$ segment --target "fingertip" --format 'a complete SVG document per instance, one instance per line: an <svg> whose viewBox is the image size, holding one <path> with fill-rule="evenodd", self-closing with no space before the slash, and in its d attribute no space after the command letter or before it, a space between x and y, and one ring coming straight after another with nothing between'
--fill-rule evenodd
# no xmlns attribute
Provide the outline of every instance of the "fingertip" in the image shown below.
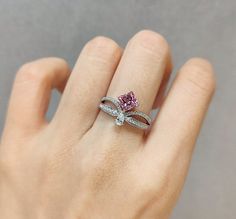
<svg viewBox="0 0 236 219"><path fill-rule="evenodd" d="M186 79L191 82L191 84L196 86L197 87L201 89L199 90L205 91L208 93L214 93L216 85L216 81L213 67L211 63L207 60L202 58L192 58L186 62L180 70L178 76L181 78Z"/></svg>

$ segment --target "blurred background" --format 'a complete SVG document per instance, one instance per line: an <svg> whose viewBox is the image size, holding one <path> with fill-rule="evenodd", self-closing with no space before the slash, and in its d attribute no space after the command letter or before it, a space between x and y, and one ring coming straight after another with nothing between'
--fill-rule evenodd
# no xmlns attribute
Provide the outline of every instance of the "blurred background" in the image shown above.
<svg viewBox="0 0 236 219"><path fill-rule="evenodd" d="M209 59L214 65L218 83L216 93L198 141L187 181L179 202L172 216L173 219L236 219L236 116L235 112L236 106L236 0L121 0L56 0L18 0L12 1L0 0L0 131L2 131L7 104L15 73L20 65L31 60L46 56L57 56L66 59L72 67L81 49L86 42L97 35L104 35L112 38L118 42L121 46L125 46L126 42L133 34L142 29L151 29L160 33L166 37L171 46L173 54L173 60L175 65L174 72L190 57L199 56ZM55 91L49 113L50 118L56 107L60 96Z"/></svg>

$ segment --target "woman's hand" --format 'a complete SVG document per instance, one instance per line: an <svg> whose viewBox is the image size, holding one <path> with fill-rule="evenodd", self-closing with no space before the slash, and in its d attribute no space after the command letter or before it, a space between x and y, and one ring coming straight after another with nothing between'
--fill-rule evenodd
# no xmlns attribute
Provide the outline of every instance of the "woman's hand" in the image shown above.
<svg viewBox="0 0 236 219"><path fill-rule="evenodd" d="M123 53L121 48L112 40L102 37L98 37L88 42L82 51L76 64L71 73L65 61L57 58L46 58L29 63L21 67L16 77L11 97L4 131L2 137L0 151L0 219L7 219L42 219L108 219L155 218L164 219L168 218L182 188L189 165L193 148L214 89L215 85L212 67L207 61L197 58L189 60L180 70L164 101L163 95L171 70L171 63L169 47L164 38L158 34L150 31L141 31L131 39ZM139 110L149 114L151 110L157 106L161 106L160 111L149 132L142 131L126 124L120 127L114 124L114 118L100 111L98 107L102 96L116 97L129 91L134 91L140 103ZM63 92L60 103L52 121L48 122L44 119L53 87Z"/></svg>

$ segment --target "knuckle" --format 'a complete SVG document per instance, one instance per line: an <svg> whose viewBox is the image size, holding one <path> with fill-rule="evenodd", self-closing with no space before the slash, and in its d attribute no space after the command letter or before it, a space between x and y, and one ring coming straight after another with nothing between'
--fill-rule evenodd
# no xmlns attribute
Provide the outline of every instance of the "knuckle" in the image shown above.
<svg viewBox="0 0 236 219"><path fill-rule="evenodd" d="M91 44L101 46L108 47L118 47L118 44L114 41L111 39L107 37L101 36L97 36L91 40L90 43L93 43Z"/></svg>
<svg viewBox="0 0 236 219"><path fill-rule="evenodd" d="M185 65L180 73L181 77L185 78L190 84L193 89L196 89L206 93L210 93L214 92L215 88L215 84L216 84L212 66L207 60L200 58L191 58Z"/></svg>
<svg viewBox="0 0 236 219"><path fill-rule="evenodd" d="M45 59L50 60L51 63L54 63L58 65L56 66L60 66L61 69L67 69L69 71L70 68L66 60L62 58L56 57L49 57L51 58L47 58Z"/></svg>
<svg viewBox="0 0 236 219"><path fill-rule="evenodd" d="M8 175L8 176L13 172L15 171L13 171L15 168L15 161L11 156L7 156L6 157L6 153L4 153L5 156L1 155L0 158L0 175Z"/></svg>
<svg viewBox="0 0 236 219"><path fill-rule="evenodd" d="M167 56L169 52L169 47L168 43L164 37L158 33L148 30L143 30L134 35L134 37L130 40L130 44L137 45L139 45L145 49L150 52L154 55L158 56L162 58Z"/></svg>
<svg viewBox="0 0 236 219"><path fill-rule="evenodd" d="M97 59L95 60L99 59L105 61L107 61L107 58L110 62L110 59L120 55L121 54L121 50L119 46L116 42L109 38L101 36L98 36L94 38L87 43L84 48L82 54L84 54L88 57L91 57Z"/></svg>
<svg viewBox="0 0 236 219"><path fill-rule="evenodd" d="M45 73L39 65L32 62L33 63L27 63L20 67L20 68L17 73L15 81L18 83L31 82L39 82L43 81L47 78Z"/></svg>
<svg viewBox="0 0 236 219"><path fill-rule="evenodd" d="M154 198L158 198L162 199L170 188L170 177L159 175L160 179L158 180L153 180L153 177L150 177L146 179L138 180L137 181L135 185L134 183L134 187L139 191L139 194L140 198L145 200L148 196L149 199L150 197Z"/></svg>

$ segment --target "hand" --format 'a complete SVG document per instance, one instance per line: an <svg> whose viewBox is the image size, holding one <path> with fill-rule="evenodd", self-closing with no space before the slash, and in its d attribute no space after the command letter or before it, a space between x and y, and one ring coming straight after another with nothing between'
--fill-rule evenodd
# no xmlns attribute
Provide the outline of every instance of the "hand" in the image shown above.
<svg viewBox="0 0 236 219"><path fill-rule="evenodd" d="M57 58L47 58L31 62L21 67L16 77L11 97L4 131L1 139L0 156L0 218L5 219L37 219L108 219L155 218L164 219L168 218L175 204L183 185L190 161L194 145L215 86L212 66L205 60L198 58L191 59L181 68L167 96L163 98L165 89L171 70L171 63L169 47L165 39L158 34L150 31L141 31L131 39L123 53L121 48L114 42L108 38L98 37L88 42L82 51L74 68L71 73L65 61ZM149 114L152 108L161 106L160 112L148 133L125 124L121 127L114 125L114 119L98 109L100 99L104 96L116 97L129 91L134 91L140 103L139 110ZM47 110L51 91L54 87L63 93L57 111L51 121L46 121L45 114Z"/></svg>

